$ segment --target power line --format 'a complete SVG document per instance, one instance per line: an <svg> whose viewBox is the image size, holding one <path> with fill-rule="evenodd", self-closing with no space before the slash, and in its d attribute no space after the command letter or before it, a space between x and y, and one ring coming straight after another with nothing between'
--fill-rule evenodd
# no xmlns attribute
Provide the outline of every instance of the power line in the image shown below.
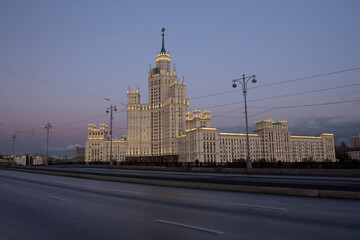
<svg viewBox="0 0 360 240"><path fill-rule="evenodd" d="M265 111L251 115L249 116L253 116L257 115L274 110L279 109L294 108L309 107L322 106L327 105L344 104L349 103L360 102L360 99L353 99L355 100L340 101L334 102L330 102L314 104L293 105L287 106L269 107L269 109ZM243 108L239 108L225 113L212 116L212 118L221 117L226 114L231 113L238 110L240 110ZM80 135L76 134L71 136L78 137L82 137L82 135ZM45 142L45 139L40 140L42 141L38 141L38 143L42 143ZM117 128L116 131L120 130L121 129L126 129L124 128ZM56 137L56 135L54 135L54 140ZM52 132L55 133L60 133L58 132ZM240 118L244 118L242 117L237 117Z"/></svg>
<svg viewBox="0 0 360 240"><path fill-rule="evenodd" d="M347 85L328 88L309 91L291 94L277 96L260 99L251 100L252 102L255 101L268 100L270 99L284 97L298 95L308 93L323 91L341 88L360 85L360 84L350 84L352 85ZM106 116L106 114L105 114L93 117L75 121L62 124L54 126L53 128L56 128L68 125L71 125L79 122L91 120L98 118L100 118ZM233 103L225 104L209 106L203 108L213 108L217 107L224 106L239 104L241 102L235 102ZM229 113L243 109L243 107L235 109L234 109L228 112L212 116L213 118L216 117L225 115ZM70 129L64 130L67 131L75 130L79 129L83 129L85 127L81 127L81 128ZM277 108L271 108L261 113L268 112ZM126 129L126 127L121 127L123 128L116 128L116 132L117 131L121 129ZM4 124L2 125L9 126L17 127L19 126ZM21 131L17 133L19 133L23 134L24 133L28 133L30 132ZM57 131L52 133L60 133L65 131L63 130L61 131ZM119 112L125 111L127 109L123 109ZM126 120L115 122L118 123L125 121ZM268 107L261 107L264 108L270 108ZM260 113L255 114L257 115L260 114ZM35 135L39 135L37 134L32 134ZM285 107L283 108L287 108L289 107ZM251 115L249 116L253 116L255 115ZM26 128L30 128L32 127L28 127ZM178 112L177 110L176 113ZM237 118L239 117L234 117Z"/></svg>
<svg viewBox="0 0 360 240"><path fill-rule="evenodd" d="M360 101L360 100L351 100L349 101L343 101L333 102L314 104L296 105L290 106L268 107L261 107L264 108L268 108L267 110L254 114L248 116L250 117L265 113L273 110L280 109L290 108L307 107L319 106L326 105L330 105L348 103L356 102ZM54 126L53 128L57 129L58 127L63 126L69 125L80 122L94 119L106 116L106 114L102 114L104 115L101 115L76 121L66 123L59 125ZM242 108L237 108L230 111L212 116L212 118L221 117L230 113L243 109L245 107L240 107ZM79 129L83 129L86 127L82 127L80 128L70 129L59 131L55 131L52 133L61 133L66 131L70 131ZM331 88L322 89L310 91L307 92L311 92L323 90L334 89L338 87L333 87ZM19 131L18 129L17 134L23 134L30 133L32 132L23 131ZM360 84L350 84L352 85L341 86L338 88L342 87L360 85ZM121 129L126 129L126 127L120 127L115 129L118 131ZM16 126L14 125L9 125L1 123L3 124L1 125L8 126ZM42 134L35 134L32 131L33 135L44 135ZM265 100L263 99L259 99L258 100L254 100L252 101ZM302 94L300 93L296 93L293 95ZM278 97L282 97L280 96L275 96L274 98ZM120 111L123 111L127 109L124 109ZM240 118L238 117L233 117L236 118ZM229 118L231 117L226 117ZM242 118L244 117L239 117Z"/></svg>
<svg viewBox="0 0 360 240"><path fill-rule="evenodd" d="M305 77L264 85L253 87L251 88L259 88L298 81L319 77L325 76L347 72L352 71L359 70L360 67L348 69L332 72ZM0 71L2 71L41 82L45 83L73 91L78 92L89 95L109 101L111 99L101 97L96 95L79 90L63 86L47 81L36 78L1 68L0 67ZM267 100L277 98L286 97L304 94L330 90L360 85L360 83L353 84L340 86L314 90L296 93L257 99L248 102ZM106 114L101 115L93 117L79 120L62 124L57 125L53 126L57 128L60 127L70 125L84 121L92 120L98 118L106 116ZM192 98L189 99L194 99L207 97L237 92L233 90L220 93L211 94ZM232 103L224 104L209 106L204 108L212 108L232 105L239 104L239 102ZM298 106L287 106L271 108L265 111L266 112L276 109L280 108L299 107L306 107L303 105ZM241 107L240 109L236 109L229 112L224 113L212 116L213 118L222 116L232 112L242 109ZM36 131L37 132L43 129L41 128L25 127L21 127L22 128L32 128L32 135L38 135L33 133ZM9 124L1 124L5 126L16 127L20 128L20 126ZM337 102L333 103L324 103L326 105L333 104L339 104L344 102ZM29 133L30 132L24 131L17 131L21 134ZM318 104L316 105L308 105L311 106L318 106L323 104ZM125 111L127 109L123 109L119 112ZM255 115L261 114L260 112Z"/></svg>
<svg viewBox="0 0 360 240"><path fill-rule="evenodd" d="M68 125L70 125L81 122L95 119L100 118L106 116L107 116L107 114L103 114L101 115L100 115L93 117L88 118L75 121L66 123L53 126L54 127L60 127Z"/></svg>
<svg viewBox="0 0 360 240"><path fill-rule="evenodd" d="M211 117L213 118L225 115L230 113L234 113L232 112L237 111L242 109L245 107L241 107L241 108L234 109L230 111L220 114L218 114ZM242 118L244 118L243 116Z"/></svg>
<svg viewBox="0 0 360 240"><path fill-rule="evenodd" d="M11 127L18 127L17 134L30 134L33 136L37 136L45 134L43 133L39 133L43 131L43 128L24 127L21 127L17 125L13 125L4 123L0 123L0 125ZM101 115L100 115L83 119L75 121L65 123L53 126L52 127L53 129L57 129L60 127L61 127L74 124L85 121L93 120L99 118L107 116L107 114L103 114ZM56 131L52 131L52 133L60 133L74 130L87 128L86 127L82 127L80 128L76 128ZM32 129L32 131L20 131L21 128L25 128ZM123 109L118 112L122 112L127 109Z"/></svg>
<svg viewBox="0 0 360 240"><path fill-rule="evenodd" d="M283 95L270 97L259 99L257 99L249 101L250 102L260 101L272 99L284 97L294 96L299 95L305 94L318 92L331 90L350 87L357 86L359 86L360 84L360 83L357 83L353 84L347 85L332 87L322 89L312 90L301 92L290 94Z"/></svg>
<svg viewBox="0 0 360 240"><path fill-rule="evenodd" d="M354 68L346 69L337 71L320 74L309 76L299 78L283 81L268 84L257 86L247 88L249 89L261 88L265 87L283 84L299 81L326 76L348 72L353 71L360 70L360 67L356 67ZM242 90L231 90L233 91L228 91L210 94L200 96L196 97L189 98L189 100L191 100L209 97L227 94L241 91Z"/></svg>
<svg viewBox="0 0 360 240"><path fill-rule="evenodd" d="M329 105L342 104L349 103L360 102L360 99L356 99L358 100L341 101L335 102L322 103L316 104L307 104L301 105L287 106L273 107L269 107L269 109L262 112L257 113L250 116L255 116L261 114L274 110L278 109L295 108L307 107L322 106Z"/></svg>
<svg viewBox="0 0 360 240"><path fill-rule="evenodd" d="M320 89L312 90L301 92L289 94L281 95L270 97L263 98L259 99L256 99L248 101L248 102L252 102L259 101L268 100L277 98L288 97L292 96L301 95L305 94L318 92L331 90L343 88L351 87L360 85L360 83L356 83L352 84L346 85L332 87ZM229 103L225 104L215 105L203 107L201 107L205 109L209 108L213 108L227 106L234 105L242 103L243 102L232 102L234 103Z"/></svg>
<svg viewBox="0 0 360 240"><path fill-rule="evenodd" d="M343 104L347 103L360 102L360 99L354 99L356 100L340 101L334 102L330 102L315 104L311 104L295 105L287 106L269 107L265 107L263 108L268 108L267 110L254 114L248 116L250 117L258 115L264 113L274 110L279 109L294 108L307 107L311 107L328 105ZM244 108L245 107L241 107L241 108L232 109L231 111L227 111L227 112L215 115L210 118L222 117L227 114L232 113L236 111L238 111ZM121 129L127 129L125 128L119 127L121 128L116 128L116 132L117 131ZM236 117L237 119L241 118L245 118L243 117ZM151 128L149 127L144 127L147 128ZM145 128L140 128L143 129Z"/></svg>
<svg viewBox="0 0 360 240"><path fill-rule="evenodd" d="M272 109L276 109L293 108L309 107L318 106L331 105L338 104L351 103L356 102L360 102L360 99L355 99L357 100L340 101L336 102L331 102L315 104L308 104L300 105L284 106L276 107L272 107Z"/></svg>
<svg viewBox="0 0 360 240"><path fill-rule="evenodd" d="M334 102L330 102L315 104L311 104L295 105L285 106L271 107L267 107L270 109L254 114L250 115L249 117L265 113L273 110L280 109L294 108L311 107L319 106L332 105L349 103L360 102L360 99L354 99L356 100L340 101ZM234 109L231 111L230 111L220 114L214 116L211 118L218 117L231 113L235 111L241 110L243 108L238 108L240 109ZM243 118L242 116L241 118Z"/></svg>
<svg viewBox="0 0 360 240"><path fill-rule="evenodd" d="M336 71L327 73L320 74L304 77L299 78L290 80L282 81L274 83L267 84L258 86L251 87L251 89L266 87L271 86L283 84L288 83L305 80L326 76L343 73L346 72L354 71L356 70L360 70L360 67L355 67L357 68L353 68Z"/></svg>
<svg viewBox="0 0 360 240"><path fill-rule="evenodd" d="M203 98L215 96L222 95L226 94L231 93L242 91L243 90L231 90L233 91L229 91L216 93L205 95L200 96L196 97L189 98L189 100L191 100Z"/></svg>
<svg viewBox="0 0 360 240"><path fill-rule="evenodd" d="M79 93L100 99L108 101L113 101L109 99L109 98L97 95L96 95L92 93L77 89L68 87L45 80L34 77L20 73L15 72L10 70L5 69L0 67L0 71L6 72L11 74L25 78L43 83L54 86L60 88L75 92Z"/></svg>
<svg viewBox="0 0 360 240"><path fill-rule="evenodd" d="M86 129L87 131L87 126L82 126L84 127L73 128L64 130L52 131L52 134L65 133L71 131L83 129L84 130Z"/></svg>

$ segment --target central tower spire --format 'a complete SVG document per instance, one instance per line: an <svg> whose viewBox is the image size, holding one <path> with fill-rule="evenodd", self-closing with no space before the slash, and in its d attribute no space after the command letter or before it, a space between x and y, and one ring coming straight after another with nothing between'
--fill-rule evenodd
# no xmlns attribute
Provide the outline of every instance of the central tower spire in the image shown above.
<svg viewBox="0 0 360 240"><path fill-rule="evenodd" d="M164 45L164 36L165 28L162 28L161 33L162 31L162 47L160 53L166 53L166 51Z"/></svg>

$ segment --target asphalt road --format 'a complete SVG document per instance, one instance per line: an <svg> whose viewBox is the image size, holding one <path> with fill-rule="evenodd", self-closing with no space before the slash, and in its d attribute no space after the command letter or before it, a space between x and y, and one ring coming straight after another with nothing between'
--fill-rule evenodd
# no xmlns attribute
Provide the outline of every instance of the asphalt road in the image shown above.
<svg viewBox="0 0 360 240"><path fill-rule="evenodd" d="M209 173L179 172L158 171L142 170L111 169L103 168L70 168L48 167L26 167L38 170L45 170L62 171L78 173L90 173L94 174L148 179L171 180L176 181L199 182L223 184L230 184L254 186L284 187L295 188L330 190L356 191L360 192L360 178L340 177L301 176L262 175L254 174L250 175L244 174L231 174Z"/></svg>
<svg viewBox="0 0 360 240"><path fill-rule="evenodd" d="M0 170L0 239L142 239L170 240L175 239L303 239L360 239L360 201L350 200L269 195L189 189L93 180Z"/></svg>

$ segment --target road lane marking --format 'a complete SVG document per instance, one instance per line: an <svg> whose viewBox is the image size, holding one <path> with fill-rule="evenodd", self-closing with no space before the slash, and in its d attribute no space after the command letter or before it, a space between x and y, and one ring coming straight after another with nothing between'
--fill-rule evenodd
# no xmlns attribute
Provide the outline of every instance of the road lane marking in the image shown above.
<svg viewBox="0 0 360 240"><path fill-rule="evenodd" d="M220 235L224 233L223 232L216 230L205 228L190 225L174 222L165 220L157 219L154 221L167 224L172 225L183 227L196 230L207 232Z"/></svg>
<svg viewBox="0 0 360 240"><path fill-rule="evenodd" d="M244 204L234 203L230 203L231 205L240 206L252 208L268 209L271 210L286 211L288 210L286 208L282 208L272 207L266 206L252 205Z"/></svg>
<svg viewBox="0 0 360 240"><path fill-rule="evenodd" d="M91 186L92 188L104 190L112 192L111 191L121 192L128 193L137 194L141 194L141 192L130 191L118 189L113 189L105 188L97 186Z"/></svg>
<svg viewBox="0 0 360 240"><path fill-rule="evenodd" d="M127 193L140 194L142 194L140 192L128 191L127 190L113 189L114 191Z"/></svg>
<svg viewBox="0 0 360 240"><path fill-rule="evenodd" d="M54 199L60 201L65 201L65 199L53 196L49 195L44 195L47 197L51 199Z"/></svg>

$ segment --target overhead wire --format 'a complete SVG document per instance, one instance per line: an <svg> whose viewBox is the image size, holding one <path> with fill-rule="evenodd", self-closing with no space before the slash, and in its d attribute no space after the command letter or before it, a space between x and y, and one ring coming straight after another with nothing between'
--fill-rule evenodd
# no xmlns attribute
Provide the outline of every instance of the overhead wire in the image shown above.
<svg viewBox="0 0 360 240"><path fill-rule="evenodd" d="M360 99L354 99L356 100L340 101L334 102L330 102L315 104L292 105L288 106L268 107L261 107L264 108L268 108L267 110L257 113L248 116L250 117L262 114L273 110L280 109L292 108L309 107L320 106L329 105L340 104L349 103L360 102ZM224 115L238 111L242 109L244 109L244 107L240 107L240 108L233 109L224 113L213 115L212 118L220 117L224 117ZM83 121L90 120L92 119L90 118L72 122L60 125L62 126ZM74 130L74 129L67 129L69 130L65 130L54 132L52 130L52 133L61 133L66 131L70 131ZM115 130L112 131L117 131L122 130L127 128L125 127L120 127ZM95 117L96 118L102 117L106 115L107 114L105 114ZM76 128L75 130L78 129L83 129L86 127L82 127L80 128ZM18 133L29 133L27 132L23 132L19 131ZM233 117L236 118L245 118L243 117ZM34 135L41 135L39 134L31 134ZM45 134L45 130L44 133L42 134Z"/></svg>
<svg viewBox="0 0 360 240"><path fill-rule="evenodd" d="M81 122L95 119L103 117L107 115L108 114L103 114L101 115L100 115L93 117L83 119L74 121L72 122L65 123L63 124L55 125L52 127L60 127L70 125Z"/></svg>
<svg viewBox="0 0 360 240"><path fill-rule="evenodd" d="M355 84L351 84L345 85L332 87L320 89L306 91L288 94L275 96L271 97L262 98L258 99L249 100L246 102L253 102L267 100L278 98L287 97L312 93L318 92L331 90L343 88L351 87L360 85L360 83L353 83ZM219 107L234 105L239 104L244 102L233 102L231 103L217 105L213 105L211 106L201 107L204 109L209 109Z"/></svg>
<svg viewBox="0 0 360 240"><path fill-rule="evenodd" d="M311 76L303 77L290 80L287 80L273 83L261 85L259 86L254 86L248 89L262 88L265 87L278 85L283 84L290 83L298 81L306 80L315 78L327 76L343 73L353 71L360 70L360 67L354 67L356 68L351 68L337 71L325 73L313 75Z"/></svg>
<svg viewBox="0 0 360 240"><path fill-rule="evenodd" d="M6 72L15 75L30 79L58 87L87 95L98 98L108 101L113 101L108 98L96 95L91 93L76 89L64 86L48 81L37 78L5 69L0 67L0 71ZM305 80L347 72L352 71L359 70L360 67L356 67L327 73L320 74L304 77L273 83L257 86L252 87L248 89L267 87L271 86ZM290 94L283 95L251 100L249 102L259 101L292 96L323 91L348 87L360 85L357 83L353 84L314 90ZM292 106L272 107L265 111L268 112L276 109L285 108L305 107L326 105L346 103L355 101L345 101L341 102L327 103ZM74 124L81 122L95 119L106 116L105 114L94 117L83 119L53 126L55 128L61 127ZM240 91L238 90L232 90L234 91L229 91L211 94L190 98L189 100L221 95ZM206 108L212 108L232 105L239 104L239 102L209 106ZM213 118L220 117L239 110L244 108L239 108L225 113L214 115ZM34 137L34 132L42 131L42 128L25 127L21 126L20 128L30 128L33 130L31 132ZM20 127L18 125L4 124L3 122L2 125L14 127ZM26 133L30 133L23 131L18 131L19 134ZM257 113L249 116L258 115L265 112ZM126 108L119 111L118 113L126 110ZM117 130L124 129L126 128L120 128ZM123 103L120 104L124 105Z"/></svg>
<svg viewBox="0 0 360 240"><path fill-rule="evenodd" d="M54 83L50 81L45 80L31 76L6 69L0 67L0 71L8 73L25 78L43 83L54 86L60 88L75 92L85 95L108 101L114 101L107 97L101 96L85 91L73 88Z"/></svg>
<svg viewBox="0 0 360 240"><path fill-rule="evenodd" d="M322 106L329 105L342 104L349 103L360 102L360 99L355 99L353 100L341 101L333 102L329 102L314 104L293 105L287 106L269 107L268 108L270 109L254 114L247 116L250 117L265 113L274 110L279 109L296 108L309 107ZM235 109L231 111L225 112L227 113L220 114L213 116L213 118L216 117L222 116L233 112L242 109L242 108L238 109ZM240 117L243 118L245 117Z"/></svg>
<svg viewBox="0 0 360 240"><path fill-rule="evenodd" d="M33 80L51 85L68 90L80 93L108 101L113 101L111 99L81 90L65 86L58 84L45 80L34 77L21 73L20 73L13 71L0 67L0 71L6 72L15 75L19 76ZM351 68L325 73L308 76L303 77L294 79L288 80L257 86L249 87L248 89L262 88L265 87L283 84L288 83L316 78L347 72L353 71L360 70L360 67L354 67L356 68ZM242 90L231 90L233 91L228 91L216 93L200 96L189 98L189 100L191 100L208 97L227 94L230 93L241 91Z"/></svg>
<svg viewBox="0 0 360 240"><path fill-rule="evenodd" d="M342 73L347 72L353 71L360 70L360 67L356 67L354 68L344 69L342 70L325 73L308 76L303 77L289 80L281 81L278 82L261 85L249 87L248 89L262 88L265 87L272 86L289 83L299 81L311 79L316 78L333 75ZM236 90L221 92L210 94L200 96L189 98L189 100L191 100L209 97L221 95L242 91L241 88L240 90Z"/></svg>

